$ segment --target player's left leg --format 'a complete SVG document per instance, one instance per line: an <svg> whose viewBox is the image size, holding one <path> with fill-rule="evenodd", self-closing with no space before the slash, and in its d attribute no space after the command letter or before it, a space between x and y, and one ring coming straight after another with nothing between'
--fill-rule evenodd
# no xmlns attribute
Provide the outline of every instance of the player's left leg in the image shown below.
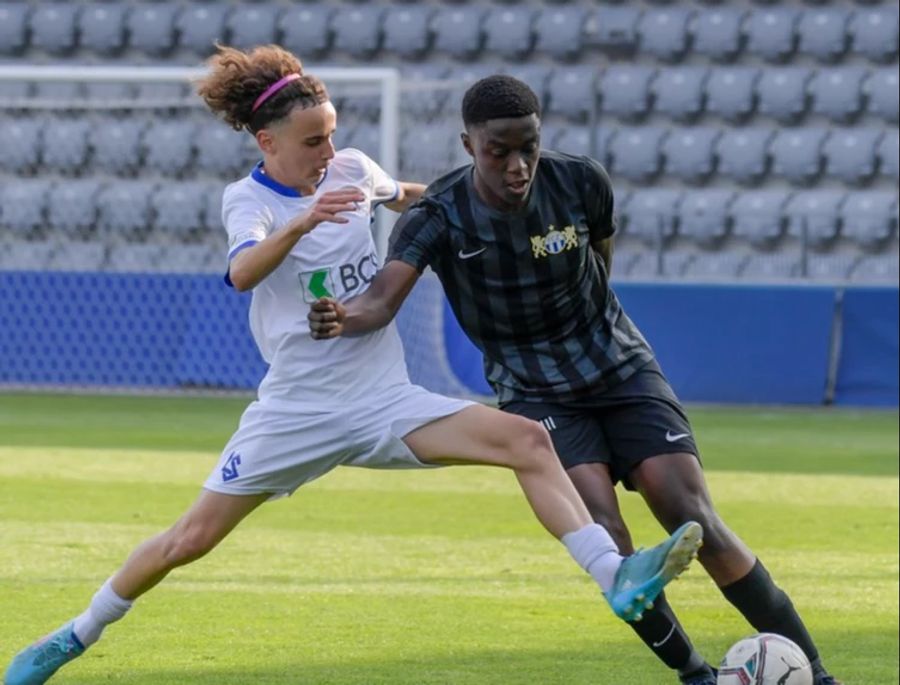
<svg viewBox="0 0 900 685"><path fill-rule="evenodd" d="M700 551L699 560L723 593L757 631L781 634L798 644L813 664L816 685L837 685L836 681L824 669L814 642L788 595L776 585L763 565L747 546L724 522L715 509L699 462L695 454L683 453L663 454L640 461L630 472L629 478L663 526L671 531L688 519L700 522L704 530L704 546Z"/></svg>

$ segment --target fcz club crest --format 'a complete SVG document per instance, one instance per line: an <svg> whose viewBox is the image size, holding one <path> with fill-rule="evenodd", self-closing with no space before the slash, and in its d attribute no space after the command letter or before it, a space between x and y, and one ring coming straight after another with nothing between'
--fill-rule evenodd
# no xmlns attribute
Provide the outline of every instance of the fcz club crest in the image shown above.
<svg viewBox="0 0 900 685"><path fill-rule="evenodd" d="M532 251L535 258L541 258L560 253L578 247L578 237L574 226L570 225L563 228L561 231L550 225L547 234L543 236L531 236Z"/></svg>

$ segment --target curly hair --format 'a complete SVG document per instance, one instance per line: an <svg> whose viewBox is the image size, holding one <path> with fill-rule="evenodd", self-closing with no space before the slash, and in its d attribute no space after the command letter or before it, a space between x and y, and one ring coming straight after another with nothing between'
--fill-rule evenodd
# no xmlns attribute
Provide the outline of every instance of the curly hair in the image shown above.
<svg viewBox="0 0 900 685"><path fill-rule="evenodd" d="M248 129L252 134L285 117L297 106L305 108L312 107L328 101L329 97L323 82L315 76L304 74L301 61L290 52L276 45L258 46L246 52L227 46L217 45L217 53L208 60L210 73L198 83L197 92L215 114L219 115L235 130ZM254 102L265 90L280 79L291 74L299 74L300 78L289 83L265 100L259 108L253 111Z"/></svg>
<svg viewBox="0 0 900 685"><path fill-rule="evenodd" d="M541 115L541 106L535 93L527 84L511 76L498 74L481 79L466 91L462 104L463 123L467 126L479 124L492 119L521 117L533 114Z"/></svg>

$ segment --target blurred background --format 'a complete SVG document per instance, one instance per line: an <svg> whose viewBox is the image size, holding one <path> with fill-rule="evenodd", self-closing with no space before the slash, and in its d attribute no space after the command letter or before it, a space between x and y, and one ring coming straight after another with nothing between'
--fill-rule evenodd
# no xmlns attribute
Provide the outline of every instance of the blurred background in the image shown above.
<svg viewBox="0 0 900 685"><path fill-rule="evenodd" d="M898 406L898 3L856 0L761 2L432 1L426 2L204 2L119 0L50 2L0 1L0 385L13 389L250 392L265 371L246 328L247 296L230 292L221 281L226 248L219 210L223 185L247 173L257 159L255 143L207 115L185 78L146 78L157 67L198 67L219 41L240 47L276 42L295 52L309 69L393 68L399 73L399 97L386 100L384 79L325 80L340 111L337 147L357 146L404 180L429 181L469 161L459 141L461 93L478 78L500 71L527 81L544 102L543 148L596 157L608 168L616 190L619 230L612 278L626 309L646 335L683 400L703 402ZM434 278L424 278L400 316L412 379L442 392L487 397L480 356L460 332ZM126 70L115 77L96 77L108 66Z"/></svg>

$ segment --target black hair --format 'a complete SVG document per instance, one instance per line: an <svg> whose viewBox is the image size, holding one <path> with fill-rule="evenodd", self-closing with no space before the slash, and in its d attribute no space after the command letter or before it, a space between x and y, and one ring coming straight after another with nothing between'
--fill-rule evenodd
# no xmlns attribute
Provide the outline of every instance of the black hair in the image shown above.
<svg viewBox="0 0 900 685"><path fill-rule="evenodd" d="M536 114L539 118L542 110L537 96L527 84L511 76L498 74L481 79L468 89L464 96L462 104L462 115L465 126L480 124L492 119L521 117Z"/></svg>

